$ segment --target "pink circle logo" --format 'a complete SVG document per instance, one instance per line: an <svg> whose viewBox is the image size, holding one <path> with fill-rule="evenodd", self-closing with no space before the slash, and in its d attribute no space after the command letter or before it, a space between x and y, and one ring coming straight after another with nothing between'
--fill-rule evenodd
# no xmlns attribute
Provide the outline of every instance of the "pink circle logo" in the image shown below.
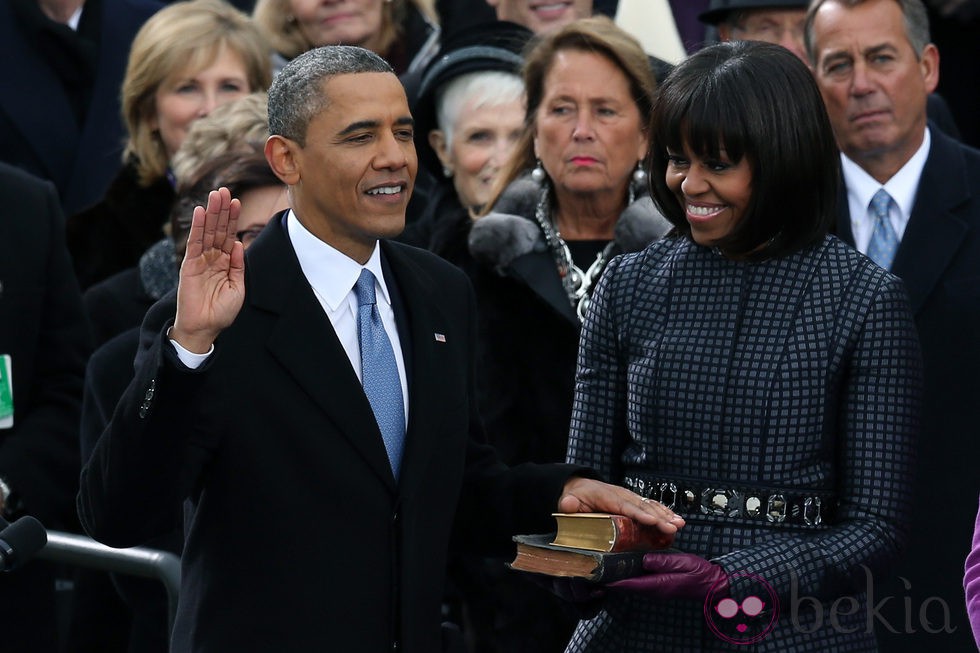
<svg viewBox="0 0 980 653"><path fill-rule="evenodd" d="M720 582L713 586L704 603L704 611L706 622L714 634L721 639L734 645L746 645L756 643L765 638L775 627L779 613L779 605L775 590L762 578L746 572L736 572L728 575L729 582L733 582L736 578L747 579L756 586L754 593L744 598L741 603L721 592L728 584Z"/></svg>

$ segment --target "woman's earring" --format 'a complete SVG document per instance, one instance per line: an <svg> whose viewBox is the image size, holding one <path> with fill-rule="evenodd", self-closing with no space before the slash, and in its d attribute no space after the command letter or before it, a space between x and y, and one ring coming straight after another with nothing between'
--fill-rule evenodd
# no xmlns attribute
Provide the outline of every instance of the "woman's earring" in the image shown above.
<svg viewBox="0 0 980 653"><path fill-rule="evenodd" d="M547 176L545 171L539 158L536 162L535 168L533 168L530 174L531 179L535 182L540 185L544 183L547 177Z"/></svg>
<svg viewBox="0 0 980 653"><path fill-rule="evenodd" d="M444 166L442 169L442 174L443 172L444 177L448 179L453 177L453 171L449 168Z"/></svg>
<svg viewBox="0 0 980 653"><path fill-rule="evenodd" d="M642 190L645 190L648 178L648 173L642 168L642 161L639 161L632 175L633 182Z"/></svg>

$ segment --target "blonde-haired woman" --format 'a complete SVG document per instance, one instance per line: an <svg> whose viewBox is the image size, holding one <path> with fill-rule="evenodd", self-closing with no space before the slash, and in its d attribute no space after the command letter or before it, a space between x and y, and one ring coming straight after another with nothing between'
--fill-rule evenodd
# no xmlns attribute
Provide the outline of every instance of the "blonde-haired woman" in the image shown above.
<svg viewBox="0 0 980 653"><path fill-rule="evenodd" d="M256 24L273 49L273 66L277 72L288 61L306 51L316 47L339 44L360 46L375 52L387 60L398 74L419 72L438 49L439 31L433 0L344 0L340 2L324 2L320 0L257 0L253 13Z"/></svg>
<svg viewBox="0 0 980 653"><path fill-rule="evenodd" d="M208 193L190 192L203 183L210 190L219 186L207 186L216 174L255 155L262 156L268 133L267 93L261 90L220 106L204 118L194 121L180 148L172 158L171 173L177 195L167 216L168 234L146 248L136 264L89 287L84 294L84 304L95 348L125 330L137 326L150 306L176 286L178 270L189 226L177 225L175 214L184 204L188 221L195 204L205 202ZM219 160L224 167L216 167ZM245 224L240 216L238 224ZM206 175L210 180L201 182ZM266 218L275 212L270 210Z"/></svg>
<svg viewBox="0 0 980 653"><path fill-rule="evenodd" d="M172 158L184 140L191 124L217 107L255 91L266 90L271 80L268 47L249 17L222 0L191 0L168 5L146 22L134 39L122 88L123 113L128 133L124 156L124 166L101 202L68 219L68 243L82 288L135 264L146 248L164 236L162 230L175 194L169 172Z"/></svg>

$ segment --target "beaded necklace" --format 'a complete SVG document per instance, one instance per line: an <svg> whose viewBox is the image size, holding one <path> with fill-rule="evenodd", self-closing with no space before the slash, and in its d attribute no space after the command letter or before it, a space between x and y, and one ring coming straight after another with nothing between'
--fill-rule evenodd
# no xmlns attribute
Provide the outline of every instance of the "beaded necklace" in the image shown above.
<svg viewBox="0 0 980 653"><path fill-rule="evenodd" d="M556 263L563 287L580 321L584 321L593 289L608 262L615 247L615 240L610 241L597 255L596 260L584 271L576 265L567 244L558 231L550 210L547 186L543 186L540 192L534 215L536 221L543 231L546 243ZM634 196L631 186L627 205L632 203Z"/></svg>

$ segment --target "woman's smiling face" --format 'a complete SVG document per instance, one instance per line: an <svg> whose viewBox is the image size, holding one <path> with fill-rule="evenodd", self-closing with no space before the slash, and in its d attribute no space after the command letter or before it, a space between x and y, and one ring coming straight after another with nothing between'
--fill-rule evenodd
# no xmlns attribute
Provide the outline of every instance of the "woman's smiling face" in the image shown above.
<svg viewBox="0 0 980 653"><path fill-rule="evenodd" d="M675 195L683 208L690 227L693 240L701 245L710 246L731 233L744 216L752 197L752 169L747 157L743 156L738 163L731 162L722 147L717 158L697 156L685 142L682 152L668 149L669 160L665 177L667 186Z"/></svg>

